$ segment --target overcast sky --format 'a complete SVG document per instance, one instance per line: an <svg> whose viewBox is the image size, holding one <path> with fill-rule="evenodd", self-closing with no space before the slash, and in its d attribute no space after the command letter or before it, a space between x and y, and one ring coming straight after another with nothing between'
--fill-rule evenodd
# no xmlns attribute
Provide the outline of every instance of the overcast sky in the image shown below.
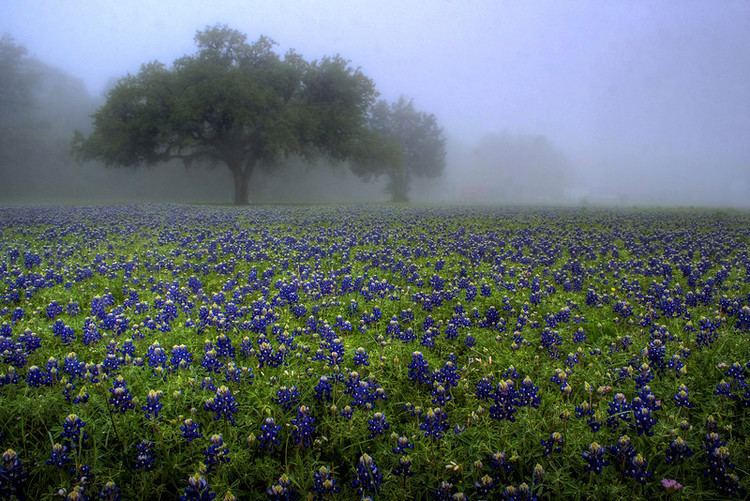
<svg viewBox="0 0 750 501"><path fill-rule="evenodd" d="M750 196L750 1L596 1L592 2L484 1L247 1L70 1L1 0L0 5L0 32L9 33L35 56L80 77L94 96L100 94L111 78L137 71L141 63L151 60L170 61L194 50L193 34L207 25L225 23L246 33L251 40L264 33L279 42L281 49L294 48L309 58L339 53L370 75L385 98L394 99L403 94L414 98L418 108L435 113L450 137L471 146L487 133L543 134L566 153L577 170L577 196L621 197L639 193L658 198L672 191L712 200L727 197L735 206Z"/></svg>

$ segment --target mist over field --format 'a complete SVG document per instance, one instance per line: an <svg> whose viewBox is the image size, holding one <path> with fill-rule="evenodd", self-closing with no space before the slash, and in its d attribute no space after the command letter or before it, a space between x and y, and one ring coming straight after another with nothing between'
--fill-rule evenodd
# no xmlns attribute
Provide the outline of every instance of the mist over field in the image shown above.
<svg viewBox="0 0 750 501"><path fill-rule="evenodd" d="M0 107L0 200L1 204L149 201L230 203L233 175L225 166L195 162L189 170L176 161L145 167L104 167L100 161L76 162L70 152L74 132L92 133L92 116L121 77L138 73L142 64L157 60L168 66L179 57L195 53L195 31L224 24L247 35L249 42L264 34L277 42L280 55L292 48L310 62L338 53L373 81L381 99L394 103L403 95L418 110L434 116L445 138L445 167L440 176L413 177L408 185L410 202L443 204L642 205L750 207L750 4L746 2L437 2L179 2L67 2L6 0L0 6L0 34L4 34L3 66L17 61L21 80L0 79L3 102L19 104ZM372 203L389 201L390 179L383 173L359 175L347 163L292 155L274 169L254 168L249 181L250 203ZM14 61L8 46L27 50ZM26 98L15 98L26 88Z"/></svg>

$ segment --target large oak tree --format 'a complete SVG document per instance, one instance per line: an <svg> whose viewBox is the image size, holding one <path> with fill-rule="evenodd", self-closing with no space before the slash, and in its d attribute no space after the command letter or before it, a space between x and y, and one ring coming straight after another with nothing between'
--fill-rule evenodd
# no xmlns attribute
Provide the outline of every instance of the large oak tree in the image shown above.
<svg viewBox="0 0 750 501"><path fill-rule="evenodd" d="M367 116L377 94L373 82L339 55L309 62L292 50L281 56L274 51L274 43L264 36L249 44L244 34L224 26L214 26L196 34L197 53L177 59L171 66L156 62L143 65L138 74L125 76L109 91L105 104L94 114L94 129L88 137L76 132L72 149L80 160L99 160L114 166L152 165L177 159L189 166L195 162L226 165L234 176L234 203L248 203L248 183L254 168L278 166L286 155L296 154L308 157L325 156L335 160L361 160L372 156L373 136L368 129Z"/></svg>

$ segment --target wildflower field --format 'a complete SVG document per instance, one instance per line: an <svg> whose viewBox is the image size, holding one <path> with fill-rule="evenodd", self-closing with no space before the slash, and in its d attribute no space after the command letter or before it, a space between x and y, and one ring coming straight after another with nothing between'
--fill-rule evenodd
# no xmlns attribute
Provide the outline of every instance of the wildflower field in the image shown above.
<svg viewBox="0 0 750 501"><path fill-rule="evenodd" d="M447 499L660 498L710 499L745 496L750 480L750 213L689 210L519 209L490 208L117 206L117 207L0 208L0 497L24 499Z"/></svg>

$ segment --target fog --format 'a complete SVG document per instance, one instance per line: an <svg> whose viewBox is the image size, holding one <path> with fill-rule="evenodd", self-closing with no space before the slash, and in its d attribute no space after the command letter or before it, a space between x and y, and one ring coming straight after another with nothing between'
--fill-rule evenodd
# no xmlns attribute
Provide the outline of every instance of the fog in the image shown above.
<svg viewBox="0 0 750 501"><path fill-rule="evenodd" d="M371 2L279 1L124 1L120 2L4 0L0 5L0 32L28 50L23 66L36 76L30 104L22 111L0 110L4 121L0 135L0 203L129 201L133 200L230 203L233 178L226 167L193 166L189 171L177 163L145 168L108 168L96 163L76 164L69 153L73 130L91 131L90 115L104 102L106 92L118 78L138 71L141 64L155 60L167 63L194 51L194 32L221 22L246 34L251 41L264 34L277 41L282 52L292 47L309 60L339 53L374 81L382 99L412 98L416 108L435 115L446 136L446 170L440 178L412 180L410 197L414 203L721 206L750 208L750 2L631 1L625 2L385 1ZM383 202L389 200L383 176L365 183L344 165L290 158L280 170L255 172L250 183L250 200L259 203Z"/></svg>

